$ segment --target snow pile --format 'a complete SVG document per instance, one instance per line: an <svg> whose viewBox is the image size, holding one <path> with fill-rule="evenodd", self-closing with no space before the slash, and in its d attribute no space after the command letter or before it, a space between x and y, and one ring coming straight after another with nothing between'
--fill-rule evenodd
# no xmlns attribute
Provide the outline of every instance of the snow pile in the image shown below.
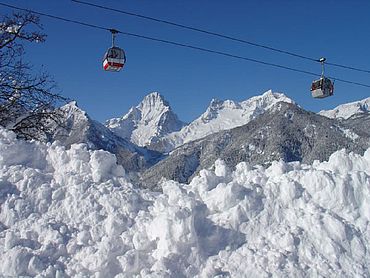
<svg viewBox="0 0 370 278"><path fill-rule="evenodd" d="M356 114L369 113L370 109L370 97L359 101L358 101L341 105L332 110L324 110L319 112L320 115L325 116L329 118L342 118L347 119Z"/></svg>
<svg viewBox="0 0 370 278"><path fill-rule="evenodd" d="M73 145L69 151L57 144L45 145L20 141L11 133L0 130L0 274L6 276L17 276L24 275L44 277L82 276L95 277L264 277L272 276L279 277L325 276L364 277L370 276L370 149L362 156L342 151L334 153L328 162L305 165L297 163L274 162L268 169L261 166L252 167L244 163L239 163L234 171L230 171L221 160L216 161L214 169L204 170L188 185L170 181L162 181L163 193L156 193L136 188L126 180L124 168L116 165L114 156L104 151L90 151L83 145Z"/></svg>

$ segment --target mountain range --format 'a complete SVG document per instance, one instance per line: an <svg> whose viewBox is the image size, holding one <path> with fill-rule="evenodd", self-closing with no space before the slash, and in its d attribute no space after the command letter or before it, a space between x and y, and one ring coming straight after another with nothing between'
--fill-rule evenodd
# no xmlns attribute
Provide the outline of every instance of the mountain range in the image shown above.
<svg viewBox="0 0 370 278"><path fill-rule="evenodd" d="M347 120L346 124L311 112L306 111L294 104L280 101L264 113L242 126L218 132L185 144L175 149L164 159L144 172L141 178L142 184L148 187L154 187L162 177L168 179L186 183L201 170L211 167L218 158L224 160L227 166L231 168L243 161L251 165L262 164L269 165L272 161L281 160L288 162L299 161L310 164L315 160L323 161L328 159L332 153L342 148L359 153L364 153L370 145L370 136L349 127L351 122Z"/></svg>
<svg viewBox="0 0 370 278"><path fill-rule="evenodd" d="M147 146L151 149L157 150L161 152L168 152L184 144L204 137L211 134L227 129L231 129L245 124L254 119L279 102L295 103L293 101L284 95L279 93L274 93L270 90L260 96L253 97L241 102L237 102L230 100L220 101L222 100L213 99L204 113L199 117L178 131L170 133L154 143Z"/></svg>
<svg viewBox="0 0 370 278"><path fill-rule="evenodd" d="M73 102L61 108L66 114L67 130L59 129L53 139L61 141L67 148L74 143L86 143L91 149L103 149L116 154L118 163L123 165L126 170L140 173L140 181L143 186L153 187L162 177L188 183L194 175L200 170L211 166L219 158L223 159L229 167L234 167L238 162L245 161L251 164L267 164L274 160L311 162L315 160L326 160L334 151L343 148L362 154L370 145L370 116L369 108L370 98L360 101L339 106L335 109L316 113L305 111L292 100L281 93L275 93L270 90L261 95L239 102L228 100L224 101L213 99L206 111L191 123L187 124L180 120L163 96L156 92L147 95L136 107L132 107L124 116L108 120L104 125L93 120Z"/></svg>

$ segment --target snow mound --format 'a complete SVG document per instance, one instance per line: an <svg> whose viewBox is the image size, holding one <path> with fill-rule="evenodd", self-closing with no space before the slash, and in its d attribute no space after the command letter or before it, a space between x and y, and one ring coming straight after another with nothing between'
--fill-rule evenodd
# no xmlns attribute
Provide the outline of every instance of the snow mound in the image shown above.
<svg viewBox="0 0 370 278"><path fill-rule="evenodd" d="M0 276L15 276L62 277L66 276L93 277L290 277L316 276L368 277L370 273L370 148L362 156L341 150L333 154L327 162L315 162L311 165L277 161L267 168L260 166L252 167L242 161L233 172L221 160L216 160L213 169L203 170L187 185L171 181L161 181L163 193L156 193L140 189L129 183L121 166L116 165L115 157L108 152L88 150L84 144L74 145L68 150L56 143L47 145L16 140L15 134L0 130Z"/></svg>
<svg viewBox="0 0 370 278"><path fill-rule="evenodd" d="M169 151L185 143L196 140L217 132L230 129L244 125L265 112L279 102L295 103L294 101L280 93L274 93L270 90L259 96L256 96L241 102L237 102L230 100L221 101L219 100L213 99L205 112L198 118L177 132L174 132L166 136L161 143L168 148L164 151Z"/></svg>
<svg viewBox="0 0 370 278"><path fill-rule="evenodd" d="M370 97L359 101L358 101L341 105L332 110L324 110L319 112L320 115L335 119L336 118L340 118L347 119L356 114L369 113L370 111Z"/></svg>

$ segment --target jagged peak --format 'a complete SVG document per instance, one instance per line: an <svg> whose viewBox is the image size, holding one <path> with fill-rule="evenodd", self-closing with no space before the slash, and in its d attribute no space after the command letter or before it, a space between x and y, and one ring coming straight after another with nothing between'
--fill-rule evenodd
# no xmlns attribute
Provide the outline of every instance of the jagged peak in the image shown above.
<svg viewBox="0 0 370 278"><path fill-rule="evenodd" d="M114 118L106 121L106 124L109 125L118 122L122 120L127 120L140 121L147 114L151 111L157 111L161 113L169 111L173 111L172 110L169 104L162 95L158 92L154 91L145 96L137 106L132 106L126 114L119 118Z"/></svg>
<svg viewBox="0 0 370 278"><path fill-rule="evenodd" d="M205 119L209 119L210 117L214 117L214 115L210 115L210 113L215 113L219 110L227 108L232 109L242 109L242 105L246 105L250 106L252 104L258 106L258 105L267 106L272 105L280 101L291 103L295 103L294 101L282 93L274 92L270 89L261 95L255 96L239 103L235 101L231 100L221 100L214 98L211 101L206 111L201 118Z"/></svg>
<svg viewBox="0 0 370 278"><path fill-rule="evenodd" d="M144 97L144 99L147 98L164 99L164 97L159 93L160 92L154 91L150 93Z"/></svg>
<svg viewBox="0 0 370 278"><path fill-rule="evenodd" d="M84 111L78 106L77 101L74 100L66 104L60 108L61 110L66 112L69 113L73 113L71 112L75 113L77 112L80 113L85 113L83 114L87 113Z"/></svg>
<svg viewBox="0 0 370 278"><path fill-rule="evenodd" d="M62 108L77 108L79 109L78 105L76 100L73 100L68 103L62 106Z"/></svg>
<svg viewBox="0 0 370 278"><path fill-rule="evenodd" d="M78 106L77 101L74 100L70 102L59 108L63 111L64 111L65 115L66 118L75 117L78 115L78 117L84 117L82 118L88 119L89 117L87 113Z"/></svg>
<svg viewBox="0 0 370 278"><path fill-rule="evenodd" d="M240 104L234 101L230 100L224 100L224 101L214 98L213 98L210 103L207 109L203 115L200 117L204 120L209 120L215 117L217 113L217 111L227 108L232 109L239 109L241 108Z"/></svg>
<svg viewBox="0 0 370 278"><path fill-rule="evenodd" d="M274 104L277 100L280 101L284 101L289 103L293 103L295 102L284 94L279 92L273 92L271 89L267 91L260 95L255 96L245 100L246 101L242 101L242 103L247 101L249 102L253 102L261 100L270 100L274 102ZM210 103L208 107L209 108L240 108L240 103L237 102L232 100L220 100L216 98L213 98Z"/></svg>
<svg viewBox="0 0 370 278"><path fill-rule="evenodd" d="M210 103L209 106L209 108L217 108L221 106L223 102L224 101L214 98L213 98Z"/></svg>
<svg viewBox="0 0 370 278"><path fill-rule="evenodd" d="M288 97L283 93L279 92L273 92L273 90L269 89L269 90L260 95L252 97L252 98L246 100L247 102L266 101L271 101L275 103L278 99L278 101L282 101L290 103L295 103L293 100Z"/></svg>
<svg viewBox="0 0 370 278"><path fill-rule="evenodd" d="M153 92L145 96L138 106L139 107L143 107L144 105L155 106L159 105L161 106L165 106L169 107L169 104L162 95L158 92Z"/></svg>
<svg viewBox="0 0 370 278"><path fill-rule="evenodd" d="M266 91L266 92L261 95L263 96L273 95L271 96L275 95L274 94L272 90L273 89L270 89Z"/></svg>
<svg viewBox="0 0 370 278"><path fill-rule="evenodd" d="M150 143L151 141L156 139L164 134L180 130L185 124L185 123L178 119L177 115L174 113L169 104L161 94L155 91L145 96L141 102L136 107L131 107L127 114L120 118L111 119L106 122L106 125L114 132L121 137L126 138L138 145L143 146Z"/></svg>

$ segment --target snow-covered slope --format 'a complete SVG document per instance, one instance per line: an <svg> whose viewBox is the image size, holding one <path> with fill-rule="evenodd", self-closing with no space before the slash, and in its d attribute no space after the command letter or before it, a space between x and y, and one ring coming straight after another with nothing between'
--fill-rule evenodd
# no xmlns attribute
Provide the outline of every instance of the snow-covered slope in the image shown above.
<svg viewBox="0 0 370 278"><path fill-rule="evenodd" d="M195 120L181 129L180 131L172 133L164 137L161 141L156 144L151 144L151 147L163 151L169 151L182 144L202 138L210 134L244 125L253 119L262 114L276 103L281 101L290 103L294 102L284 95L279 93L274 93L270 90L259 96L256 96L241 102L237 102L230 100L221 101L213 99L210 104L205 113Z"/></svg>
<svg viewBox="0 0 370 278"><path fill-rule="evenodd" d="M358 101L341 105L332 110L324 110L319 112L320 115L325 116L331 118L340 118L347 119L356 114L369 113L370 111L370 97L359 101Z"/></svg>
<svg viewBox="0 0 370 278"><path fill-rule="evenodd" d="M177 116L172 110L167 101L157 92L153 92L145 97L140 104L135 107L132 107L127 114L120 118L111 119L106 122L106 126L119 136L123 137L140 146L145 146L171 132L180 130L183 127L184 123L179 120Z"/></svg>
<svg viewBox="0 0 370 278"><path fill-rule="evenodd" d="M187 186L169 180L162 183L163 193L155 193L138 189L127 181L123 167L116 165L114 156L108 152L88 150L84 145L74 145L68 150L56 143L49 145L17 140L15 135L0 128L0 276L79 277L370 277L370 149L362 156L342 151L334 153L327 162L310 164L275 162L268 168L239 163L234 172L229 171L222 160L216 160L213 170L204 170Z"/></svg>

